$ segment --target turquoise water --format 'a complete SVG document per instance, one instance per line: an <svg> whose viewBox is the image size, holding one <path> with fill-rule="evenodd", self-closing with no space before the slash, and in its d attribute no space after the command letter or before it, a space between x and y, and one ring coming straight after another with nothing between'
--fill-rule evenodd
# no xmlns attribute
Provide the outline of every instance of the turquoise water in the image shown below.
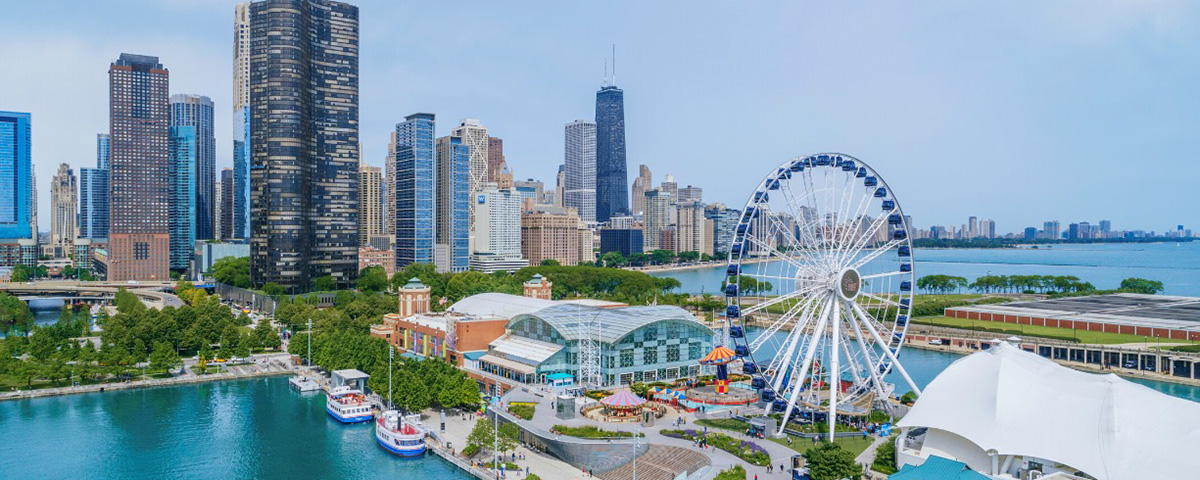
<svg viewBox="0 0 1200 480"><path fill-rule="evenodd" d="M1162 281L1166 290L1162 293L1173 295L1200 296L1200 242L1177 243L1058 245L1049 248L1029 249L918 249L914 251L916 277L937 274L961 276L970 280L983 275L1074 275L1102 289L1116 288L1124 278L1139 277ZM651 275L674 277L682 283L681 292L696 293L718 293L725 270L724 265L710 268L658 273Z"/></svg>
<svg viewBox="0 0 1200 480"><path fill-rule="evenodd" d="M432 454L419 459L403 459L387 453L376 445L371 424L344 426L330 419L324 410L324 395L301 395L291 392L284 376L260 379L0 402L0 434L11 450L0 457L0 478L185 479L324 478L357 479L467 479L474 478Z"/></svg>

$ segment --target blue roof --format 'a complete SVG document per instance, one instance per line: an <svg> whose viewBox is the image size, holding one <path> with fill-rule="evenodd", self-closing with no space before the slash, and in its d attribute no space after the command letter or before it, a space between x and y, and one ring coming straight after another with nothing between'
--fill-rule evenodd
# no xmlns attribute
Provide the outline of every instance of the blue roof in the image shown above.
<svg viewBox="0 0 1200 480"><path fill-rule="evenodd" d="M546 376L546 378L550 380L573 379L575 376L567 373L554 373Z"/></svg>
<svg viewBox="0 0 1200 480"><path fill-rule="evenodd" d="M904 465L900 471L888 477L888 480L990 480L987 476L972 470L963 463L937 456L932 454L921 466Z"/></svg>
<svg viewBox="0 0 1200 480"><path fill-rule="evenodd" d="M466 352L463 354L466 359L473 360L477 360L488 352L484 351L474 351L472 352Z"/></svg>

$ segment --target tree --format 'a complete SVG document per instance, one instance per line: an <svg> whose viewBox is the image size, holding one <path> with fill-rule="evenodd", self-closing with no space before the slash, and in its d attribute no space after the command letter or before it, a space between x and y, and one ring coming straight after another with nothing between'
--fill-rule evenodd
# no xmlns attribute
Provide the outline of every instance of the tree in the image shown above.
<svg viewBox="0 0 1200 480"><path fill-rule="evenodd" d="M618 267L624 265L626 261L623 255L620 252L612 251L606 253L601 256L600 261L605 267Z"/></svg>
<svg viewBox="0 0 1200 480"><path fill-rule="evenodd" d="M313 282L313 287L314 291L334 291L337 287L337 281L331 276L326 276L318 277Z"/></svg>
<svg viewBox="0 0 1200 480"><path fill-rule="evenodd" d="M656 264L665 264L674 263L676 256L673 251L660 249L661 250L655 250L650 253L651 260Z"/></svg>
<svg viewBox="0 0 1200 480"><path fill-rule="evenodd" d="M38 360L44 361L50 359L58 350L58 343L53 337L50 328L37 328L30 341L30 354Z"/></svg>
<svg viewBox="0 0 1200 480"><path fill-rule="evenodd" d="M249 257L223 257L214 262L208 273L209 276L218 282L228 285L240 288L251 288L250 267L250 261Z"/></svg>
<svg viewBox="0 0 1200 480"><path fill-rule="evenodd" d="M856 462L854 454L841 448L837 443L824 442L815 447L808 449L803 455L809 469L809 475L812 480L840 480L848 478L860 478L862 471L860 467Z"/></svg>
<svg viewBox="0 0 1200 480"><path fill-rule="evenodd" d="M262 286L262 291L267 295L272 297L281 295L285 293L284 288L276 282L268 282Z"/></svg>
<svg viewBox="0 0 1200 480"><path fill-rule="evenodd" d="M485 418L479 418L467 438L467 445L473 445L491 450L495 444L497 435L499 444L497 448L499 452L503 452L511 450L515 448L519 434L517 427L510 423L501 424L498 432L496 432L492 420Z"/></svg>
<svg viewBox="0 0 1200 480"><path fill-rule="evenodd" d="M629 264L636 266L642 266L646 265L649 261L649 256L643 253L633 253L628 257Z"/></svg>
<svg viewBox="0 0 1200 480"><path fill-rule="evenodd" d="M1120 285L1120 289L1131 291L1136 293L1151 294L1155 294L1160 293L1164 287L1163 282L1134 277L1123 279Z"/></svg>
<svg viewBox="0 0 1200 480"><path fill-rule="evenodd" d="M553 259L547 258L549 259L544 259L540 262L540 266L559 266L561 265L559 261L555 259Z"/></svg>
<svg viewBox="0 0 1200 480"><path fill-rule="evenodd" d="M382 266L369 266L362 270L357 281L357 289L364 292L377 292L385 290L388 286L389 282L386 272Z"/></svg>
<svg viewBox="0 0 1200 480"><path fill-rule="evenodd" d="M261 319L255 327L252 334L253 341L251 343L255 348L270 349L275 349L279 347L281 343L280 339L274 328L270 325L270 321L266 319Z"/></svg>
<svg viewBox="0 0 1200 480"><path fill-rule="evenodd" d="M179 364L180 358L177 352L172 348L171 344L165 341L156 343L150 356L150 364L152 369L165 371L170 369Z"/></svg>
<svg viewBox="0 0 1200 480"><path fill-rule="evenodd" d="M678 260L681 262L695 262L701 258L700 253L696 251L688 251L686 252L680 252L678 255Z"/></svg>

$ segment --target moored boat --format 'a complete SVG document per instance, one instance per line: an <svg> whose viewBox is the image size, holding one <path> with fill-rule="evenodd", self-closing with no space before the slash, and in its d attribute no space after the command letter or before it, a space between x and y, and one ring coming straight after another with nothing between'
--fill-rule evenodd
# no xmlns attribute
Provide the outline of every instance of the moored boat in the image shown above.
<svg viewBox="0 0 1200 480"><path fill-rule="evenodd" d="M389 410L382 413L376 421L375 430L377 441L381 447L396 455L405 457L422 455L426 451L425 437L427 432L419 422L419 414L415 414L403 416L397 410Z"/></svg>
<svg viewBox="0 0 1200 480"><path fill-rule="evenodd" d="M360 390L345 386L339 386L330 391L327 397L326 408L328 414L341 423L359 423L368 421L373 418L372 407Z"/></svg>

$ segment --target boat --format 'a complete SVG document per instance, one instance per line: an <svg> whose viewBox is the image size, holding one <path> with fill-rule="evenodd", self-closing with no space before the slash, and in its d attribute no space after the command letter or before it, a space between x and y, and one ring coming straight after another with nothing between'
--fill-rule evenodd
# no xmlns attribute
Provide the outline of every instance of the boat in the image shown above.
<svg viewBox="0 0 1200 480"><path fill-rule="evenodd" d="M372 407L361 391L344 385L332 389L327 396L326 409L328 414L341 423L359 423L368 421L373 418Z"/></svg>
<svg viewBox="0 0 1200 480"><path fill-rule="evenodd" d="M376 421L375 432L378 444L383 448L393 454L404 457L419 456L425 453L426 449L425 439L427 432L419 423L420 414L403 415L397 410L389 410L382 413Z"/></svg>

